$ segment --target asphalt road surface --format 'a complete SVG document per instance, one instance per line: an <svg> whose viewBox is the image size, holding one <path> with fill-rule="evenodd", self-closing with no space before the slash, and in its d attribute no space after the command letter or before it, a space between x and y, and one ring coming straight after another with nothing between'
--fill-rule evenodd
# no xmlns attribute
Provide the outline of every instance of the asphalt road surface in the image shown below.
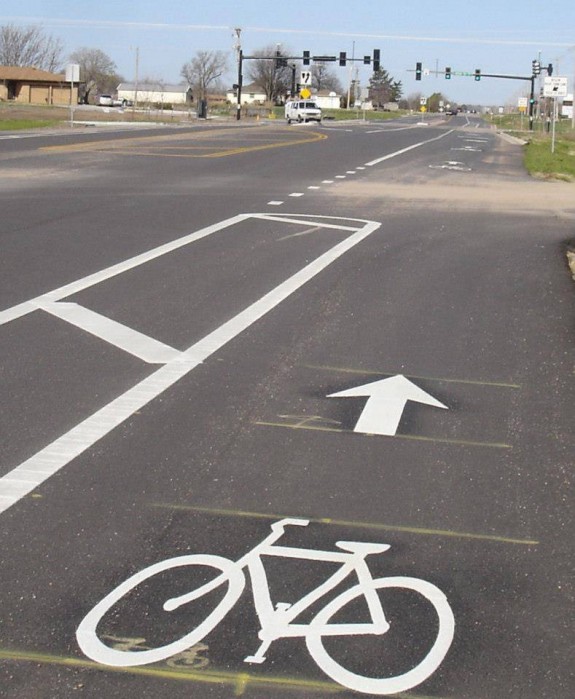
<svg viewBox="0 0 575 699"><path fill-rule="evenodd" d="M0 571L0 697L308 698L394 695L424 699L570 699L575 693L573 670L573 282L566 264L565 245L575 237L574 185L533 181L522 171L520 146L506 142L475 116L420 121L416 118L374 124L211 124L190 128L9 134L0 140Z"/></svg>

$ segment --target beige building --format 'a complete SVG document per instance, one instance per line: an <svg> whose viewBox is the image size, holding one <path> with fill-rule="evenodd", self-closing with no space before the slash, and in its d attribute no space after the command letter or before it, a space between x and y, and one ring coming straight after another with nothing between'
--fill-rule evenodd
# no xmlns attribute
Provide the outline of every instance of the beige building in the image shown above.
<svg viewBox="0 0 575 699"><path fill-rule="evenodd" d="M26 104L51 105L62 105L77 104L78 98L78 85L74 84L72 93L72 84L66 81L64 74L56 74L29 67L0 66L0 101L13 101Z"/></svg>
<svg viewBox="0 0 575 699"><path fill-rule="evenodd" d="M117 92L118 100L124 100L141 103L182 105L190 105L193 100L192 90L190 86L186 84L167 84L160 82L153 83L122 83L118 85Z"/></svg>

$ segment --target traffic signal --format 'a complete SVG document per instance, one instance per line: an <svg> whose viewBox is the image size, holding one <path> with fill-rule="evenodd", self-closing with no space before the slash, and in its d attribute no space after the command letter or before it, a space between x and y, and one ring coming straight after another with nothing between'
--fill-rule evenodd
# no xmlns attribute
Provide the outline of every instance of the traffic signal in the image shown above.
<svg viewBox="0 0 575 699"><path fill-rule="evenodd" d="M364 56L363 60L363 64L366 65L370 65L371 63L371 58L368 54L368 56Z"/></svg>
<svg viewBox="0 0 575 699"><path fill-rule="evenodd" d="M374 49L373 54L373 71L376 72L380 70L380 50L378 49Z"/></svg>
<svg viewBox="0 0 575 699"><path fill-rule="evenodd" d="M451 67L446 67L445 70L445 79L451 79Z"/></svg>
<svg viewBox="0 0 575 699"><path fill-rule="evenodd" d="M480 81L481 77L481 70L479 69L475 69L475 81Z"/></svg>
<svg viewBox="0 0 575 699"><path fill-rule="evenodd" d="M533 60L532 63L532 75L535 76L539 75L541 71L541 65L539 61L537 60Z"/></svg>
<svg viewBox="0 0 575 699"><path fill-rule="evenodd" d="M346 52L340 52L339 55L339 65L342 67L346 66Z"/></svg>
<svg viewBox="0 0 575 699"><path fill-rule="evenodd" d="M548 76L552 76L553 72L553 65L550 63L547 68L547 72Z"/></svg>
<svg viewBox="0 0 575 699"><path fill-rule="evenodd" d="M287 67L287 59L281 56L281 53L279 49L276 52L275 66L276 70L281 68L282 67Z"/></svg>
<svg viewBox="0 0 575 699"><path fill-rule="evenodd" d="M422 78L422 65L421 61L416 63L415 75L415 79L419 82Z"/></svg>
<svg viewBox="0 0 575 699"><path fill-rule="evenodd" d="M308 66L310 65L310 51L303 51L303 65Z"/></svg>

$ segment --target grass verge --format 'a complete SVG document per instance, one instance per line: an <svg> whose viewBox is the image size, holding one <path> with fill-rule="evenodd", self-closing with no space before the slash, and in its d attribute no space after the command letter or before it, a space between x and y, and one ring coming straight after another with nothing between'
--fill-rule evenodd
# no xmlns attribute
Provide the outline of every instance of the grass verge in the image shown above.
<svg viewBox="0 0 575 699"><path fill-rule="evenodd" d="M529 124L528 117L517 115L503 115L490 118L491 123L499 129L527 141L524 151L524 164L529 173L534 176L545 179L554 179L571 182L575 182L575 132L571 127L571 120L557 121L556 126L554 152L552 152L552 133L546 131L546 123L542 120L535 120L533 131L529 130Z"/></svg>
<svg viewBox="0 0 575 699"><path fill-rule="evenodd" d="M524 157L525 166L530 173L539 177L557 179L570 182L575 182L575 140L556 139L554 153L549 139L533 139L525 146Z"/></svg>
<svg viewBox="0 0 575 699"><path fill-rule="evenodd" d="M23 130L41 128L52 127L60 124L61 122L57 120L47 121L49 120L19 119L10 119L6 120L0 120L0 131Z"/></svg>

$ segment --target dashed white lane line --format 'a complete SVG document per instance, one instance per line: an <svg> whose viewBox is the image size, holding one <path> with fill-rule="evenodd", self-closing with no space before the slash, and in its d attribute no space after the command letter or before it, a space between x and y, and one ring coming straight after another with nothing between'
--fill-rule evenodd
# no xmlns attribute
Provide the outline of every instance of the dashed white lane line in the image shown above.
<svg viewBox="0 0 575 699"><path fill-rule="evenodd" d="M367 163L361 166L357 166L354 170L348 170L345 175L336 175L334 179L327 179L322 181L321 184L334 184L335 180L339 180L346 179L348 175L352 175L357 174L357 171L361 171L402 154L403 154L428 143L439 140L453 132L453 128L437 137L420 142ZM295 192L287 195L292 198L298 198L306 195L302 192ZM279 206L285 202L269 201L267 205ZM308 186L307 189L312 191L322 189L318 186Z"/></svg>

